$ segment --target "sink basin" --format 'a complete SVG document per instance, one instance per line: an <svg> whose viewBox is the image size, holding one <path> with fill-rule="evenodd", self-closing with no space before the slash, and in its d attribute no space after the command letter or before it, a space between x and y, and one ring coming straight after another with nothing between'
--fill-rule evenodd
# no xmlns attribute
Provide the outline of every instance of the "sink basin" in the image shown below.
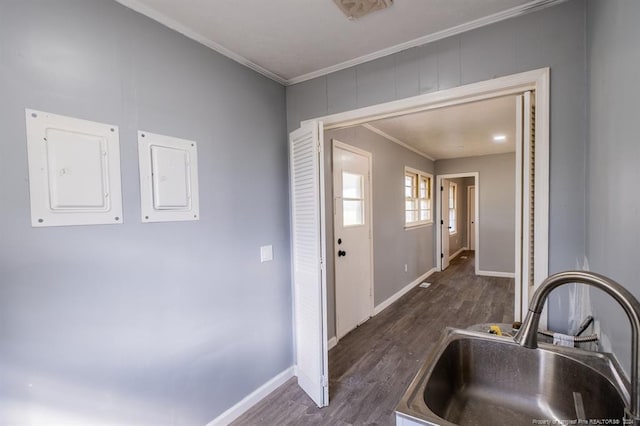
<svg viewBox="0 0 640 426"><path fill-rule="evenodd" d="M625 406L629 399L627 382L614 358L608 355L571 348L559 347L541 343L537 349L524 348L509 338L465 330L447 329L437 348L416 376L397 408L398 424L439 425L517 425L548 424L589 424L590 420L614 420L619 423L590 423L595 424L623 424Z"/></svg>

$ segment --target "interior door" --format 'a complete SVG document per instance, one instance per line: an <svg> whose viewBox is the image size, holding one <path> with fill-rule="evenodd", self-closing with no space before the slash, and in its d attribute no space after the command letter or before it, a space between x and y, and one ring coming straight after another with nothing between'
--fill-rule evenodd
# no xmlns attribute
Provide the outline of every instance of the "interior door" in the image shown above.
<svg viewBox="0 0 640 426"><path fill-rule="evenodd" d="M444 270L449 266L449 226L449 190L450 182L446 179L442 179L441 184L441 253L442 265L441 269Z"/></svg>
<svg viewBox="0 0 640 426"><path fill-rule="evenodd" d="M328 356L327 339L325 255L324 208L324 186L322 130L322 123L310 122L290 134L290 168L292 211L292 249L294 301L296 371L299 385L320 408L329 404L328 386Z"/></svg>
<svg viewBox="0 0 640 426"><path fill-rule="evenodd" d="M336 331L338 340L371 317L372 306L371 224L370 197L371 191L369 154L334 141L333 150L334 228L335 277L336 299Z"/></svg>
<svg viewBox="0 0 640 426"><path fill-rule="evenodd" d="M475 193L476 189L475 186L468 186L468 197L467 201L468 209L468 223L469 221L468 230L468 246L469 250L476 250L475 233L475 226L476 228L475 219L475 208L476 210L475 201Z"/></svg>

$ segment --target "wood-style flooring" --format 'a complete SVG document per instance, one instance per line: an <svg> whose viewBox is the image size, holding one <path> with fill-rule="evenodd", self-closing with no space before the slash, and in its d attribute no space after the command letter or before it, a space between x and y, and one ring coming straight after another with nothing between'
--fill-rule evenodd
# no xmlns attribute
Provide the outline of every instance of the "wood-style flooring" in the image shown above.
<svg viewBox="0 0 640 426"><path fill-rule="evenodd" d="M386 309L342 338L336 347L329 352L330 392L330 405L320 410L297 385L296 378L292 378L234 422L233 425L265 425L269 426L292 425L395 425L394 410L409 384L437 342L444 328L448 326L464 328L477 323L494 322L513 322L514 279L505 278L474 276L473 252L464 252L453 260L447 270L433 274L428 280L432 285L426 289L416 287Z"/></svg>

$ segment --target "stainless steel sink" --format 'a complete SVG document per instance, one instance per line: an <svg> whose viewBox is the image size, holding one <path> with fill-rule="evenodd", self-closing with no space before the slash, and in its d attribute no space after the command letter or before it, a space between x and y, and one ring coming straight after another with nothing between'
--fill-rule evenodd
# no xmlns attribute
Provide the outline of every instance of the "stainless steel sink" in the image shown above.
<svg viewBox="0 0 640 426"><path fill-rule="evenodd" d="M609 355L540 343L536 349L523 347L510 338L465 330L447 329L437 348L413 381L397 408L398 415L406 420L405 424L448 425L491 425L571 424L624 424L625 405L629 405L628 383L615 359Z"/></svg>

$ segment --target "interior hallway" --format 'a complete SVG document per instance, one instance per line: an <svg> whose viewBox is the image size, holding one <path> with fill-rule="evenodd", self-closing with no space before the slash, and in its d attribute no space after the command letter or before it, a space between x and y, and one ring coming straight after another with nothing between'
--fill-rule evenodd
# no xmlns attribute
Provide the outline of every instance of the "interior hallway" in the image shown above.
<svg viewBox="0 0 640 426"><path fill-rule="evenodd" d="M453 260L447 270L433 274L428 280L432 285L426 289L416 287L382 312L348 334L329 353L330 389L330 406L319 409L296 384L296 377L290 380L234 422L233 425L395 425L394 409L411 381L437 342L445 326L464 328L476 323L513 321L514 280L508 278L474 277L473 251L466 251Z"/></svg>

